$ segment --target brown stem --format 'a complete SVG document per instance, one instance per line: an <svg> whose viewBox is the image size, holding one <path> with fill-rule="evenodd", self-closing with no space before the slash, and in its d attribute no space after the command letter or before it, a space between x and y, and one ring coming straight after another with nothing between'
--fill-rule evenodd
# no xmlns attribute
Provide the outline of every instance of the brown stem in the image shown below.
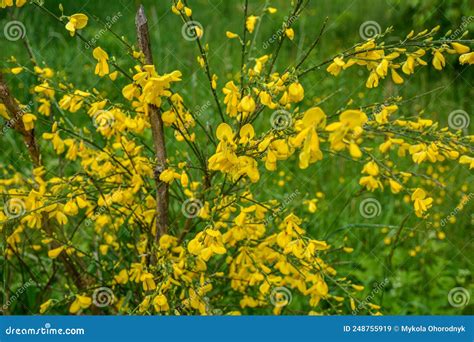
<svg viewBox="0 0 474 342"><path fill-rule="evenodd" d="M168 207L169 197L168 184L159 180L160 173L166 168L166 150L163 123L161 116L160 109L153 105L148 105L150 122L151 126L156 158L158 163L158 166L155 172L157 216L156 223L156 232L155 239L157 240L164 234L166 234L168 225ZM138 44L145 57L146 64L153 65L153 59L151 50L151 46L147 21L143 5L140 5L135 18L136 28L137 32Z"/></svg>
<svg viewBox="0 0 474 342"><path fill-rule="evenodd" d="M247 40L246 42L247 32L246 23L248 15L248 0L245 0L244 11L243 33L243 42L241 52L241 66L240 85L241 88L240 91L241 96L243 95L244 85L244 68L245 64L246 48Z"/></svg>
<svg viewBox="0 0 474 342"><path fill-rule="evenodd" d="M7 126L14 129L23 136L25 144L28 149L31 158L33 162L35 167L41 166L40 151L35 139L34 130L27 131L22 120L22 117L25 113L25 111L21 109L15 99L11 94L7 85L4 79L2 71L0 73L0 99L3 103L7 109L11 116L10 120L8 121Z"/></svg>
<svg viewBox="0 0 474 342"><path fill-rule="evenodd" d="M12 96L1 72L0 73L0 99L4 104L11 116L10 120L8 122L7 126L12 128L22 135L29 152L31 158L35 167L41 166L41 154L35 138L34 130L27 131L22 120L22 116L26 113L21 109L13 96ZM59 258L63 263L66 269L66 272L72 276L76 286L80 289L84 287L81 275L77 270L69 257L62 252ZM53 231L48 221L47 215L43 214L43 227L49 236L53 237ZM56 248L61 245L53 241L51 244L51 248Z"/></svg>

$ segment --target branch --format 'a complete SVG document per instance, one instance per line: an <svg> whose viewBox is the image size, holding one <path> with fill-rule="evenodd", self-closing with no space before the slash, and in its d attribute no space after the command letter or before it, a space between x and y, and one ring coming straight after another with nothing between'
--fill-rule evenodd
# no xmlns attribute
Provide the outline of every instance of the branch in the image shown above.
<svg viewBox="0 0 474 342"><path fill-rule="evenodd" d="M155 171L156 195L156 208L157 214L155 239L158 240L161 236L167 232L168 222L168 212L169 192L168 185L159 179L160 174L166 166L166 151L163 122L161 116L160 109L153 105L148 105L149 111L149 117L151 126L156 158L158 163L158 167ZM153 60L150 41L148 25L143 5L140 5L135 18L139 49L144 53L146 64L153 65Z"/></svg>
<svg viewBox="0 0 474 342"><path fill-rule="evenodd" d="M299 61L295 68L296 69L298 69L304 62L309 56L310 54L313 50L319 43L322 36L324 32L329 18L327 17L326 17L321 28L320 32L318 36L306 53L303 58Z"/></svg>
<svg viewBox="0 0 474 342"><path fill-rule="evenodd" d="M26 112L20 108L16 100L11 94L3 76L3 74L0 70L0 99L4 104L11 116L11 118L8 122L7 125L15 130L23 136L25 144L28 149L31 158L33 162L35 167L41 166L41 161L39 147L36 142L34 133L34 129L29 131L26 130L23 122L22 117Z"/></svg>
<svg viewBox="0 0 474 342"><path fill-rule="evenodd" d="M240 90L241 96L243 95L244 85L244 68L245 64L246 48L247 41L246 40L247 32L246 23L248 15L248 0L245 0L244 11L243 32L243 42L241 52L241 71L240 80L241 92Z"/></svg>

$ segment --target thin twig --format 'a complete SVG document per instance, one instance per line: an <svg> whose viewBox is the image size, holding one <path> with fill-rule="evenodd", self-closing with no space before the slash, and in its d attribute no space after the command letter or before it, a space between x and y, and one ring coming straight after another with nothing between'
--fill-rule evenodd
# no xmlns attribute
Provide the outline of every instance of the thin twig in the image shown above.
<svg viewBox="0 0 474 342"><path fill-rule="evenodd" d="M306 53L301 59L295 67L295 69L298 69L305 61L309 56L310 54L319 43L323 35L329 18L327 16L324 21L318 36Z"/></svg>

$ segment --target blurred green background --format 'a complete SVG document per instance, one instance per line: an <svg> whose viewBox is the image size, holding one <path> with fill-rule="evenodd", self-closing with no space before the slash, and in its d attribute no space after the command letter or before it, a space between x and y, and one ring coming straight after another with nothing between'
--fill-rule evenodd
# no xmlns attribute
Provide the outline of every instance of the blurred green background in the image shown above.
<svg viewBox="0 0 474 342"><path fill-rule="evenodd" d="M459 309L448 304L447 297L451 288L461 286L472 290L472 201L456 216L456 220L442 229L448 236L443 241L436 237L440 220L451 212L460 200L461 194L473 192L473 174L463 167L448 169L446 179L452 189L434 209L437 214L431 221L419 224L417 220L409 220L390 268L387 261L396 227L411 209L411 205L404 203L403 196L376 195L382 206L381 215L371 220L359 215L359 202L366 194L358 195L360 169L351 162L339 159L325 160L304 171L298 170L294 159L279 164L281 171L265 177L260 186L272 192L261 191L262 199L277 198L283 200L296 192L288 206L299 212L307 211L304 200L314 198L317 192L325 193L306 228L317 238L324 239L337 246L343 244L355 247L352 254L334 256L336 269L357 279L364 284L368 296L375 282L381 283L388 276L389 282L382 292L376 295L374 301L384 304L381 312L395 314L451 314L472 313L472 304ZM441 24L441 32L454 31L468 21L466 28L474 29L474 8L471 0L444 1L440 0L327 0L311 1L295 24L295 40L284 44L276 66L276 70L282 70L301 56L317 35L325 17L329 17L327 32L304 66L312 66L361 41L358 28L366 21L376 21L382 29L393 26L394 30L386 39L393 42L405 37L412 29L419 31ZM191 108L207 106L203 118L211 123L219 120L213 104L207 105L209 97L208 81L196 61L198 53L195 43L182 39L180 18L171 13L169 1L69 1L61 1L66 15L80 12L88 15L91 21L82 33L86 39L98 38L97 43L127 69L133 66L131 58L126 55L122 44L110 33L100 34L103 24L119 14L120 18L110 29L131 44L135 42L134 16L138 4L143 2L149 19L155 63L161 73L177 69L183 71L183 81L176 86ZM335 112L352 99L355 106L370 104L397 95L407 99L437 89L433 92L406 103L399 111L405 115L416 114L424 109L425 115L446 125L449 112L461 109L472 115L474 93L472 68L460 67L454 57L449 57L446 69L441 73L431 68L424 68L398 88L383 80L378 88L369 90L364 87L368 73L357 67L335 78L323 70L312 73L303 80L307 106L331 95L322 106L327 113ZM60 71L61 75L84 90L95 87L112 99L121 97L121 87L127 83L123 77L116 82L94 76L95 60L84 42L70 37L64 26L29 4L26 8L0 11L0 29L12 20L19 20L25 25L27 36L37 61ZM219 75L219 86L236 77L240 64L240 46L236 40L227 40L225 31L240 33L242 29L243 10L241 1L224 1L192 0L193 17L204 26L203 42L209 45L209 56L212 72ZM280 27L291 8L289 0L268 1L250 1L249 14L261 15L263 8L269 5L278 9L276 14L263 16L250 52L250 58L272 53L277 44L263 45ZM13 66L5 61L12 55L22 64L28 65L28 53L21 41L11 42L1 36L0 66L4 68ZM12 164L21 170L23 162L18 159L17 137L11 132L1 138L2 154L0 164ZM9 79L16 96L24 103L28 102L28 89L34 80L27 73ZM59 16L59 2L46 0L46 6ZM473 133L473 122L464 133ZM411 160L407 162L399 168L412 166Z"/></svg>

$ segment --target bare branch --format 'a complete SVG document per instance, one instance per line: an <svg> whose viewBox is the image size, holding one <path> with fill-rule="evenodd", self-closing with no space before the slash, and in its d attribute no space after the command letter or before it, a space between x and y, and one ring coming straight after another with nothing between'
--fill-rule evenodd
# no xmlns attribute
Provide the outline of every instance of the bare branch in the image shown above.
<svg viewBox="0 0 474 342"><path fill-rule="evenodd" d="M25 111L21 109L14 97L12 96L6 83L3 76L3 72L0 72L0 99L4 104L10 114L11 117L7 125L14 129L23 136L25 144L28 150L35 167L41 166L40 153L39 147L37 144L34 133L34 130L27 131L22 120L22 117L25 113Z"/></svg>
<svg viewBox="0 0 474 342"><path fill-rule="evenodd" d="M167 232L168 222L168 212L169 192L168 185L159 179L160 174L166 167L166 150L164 134L164 128L160 110L159 108L153 105L148 105L149 111L149 117L151 126L156 158L159 165L155 171L157 216L156 221L156 230L155 239L158 240L161 236ZM153 65L153 60L147 20L143 5L140 5L135 18L138 42L139 46L145 57L145 62L150 65Z"/></svg>

